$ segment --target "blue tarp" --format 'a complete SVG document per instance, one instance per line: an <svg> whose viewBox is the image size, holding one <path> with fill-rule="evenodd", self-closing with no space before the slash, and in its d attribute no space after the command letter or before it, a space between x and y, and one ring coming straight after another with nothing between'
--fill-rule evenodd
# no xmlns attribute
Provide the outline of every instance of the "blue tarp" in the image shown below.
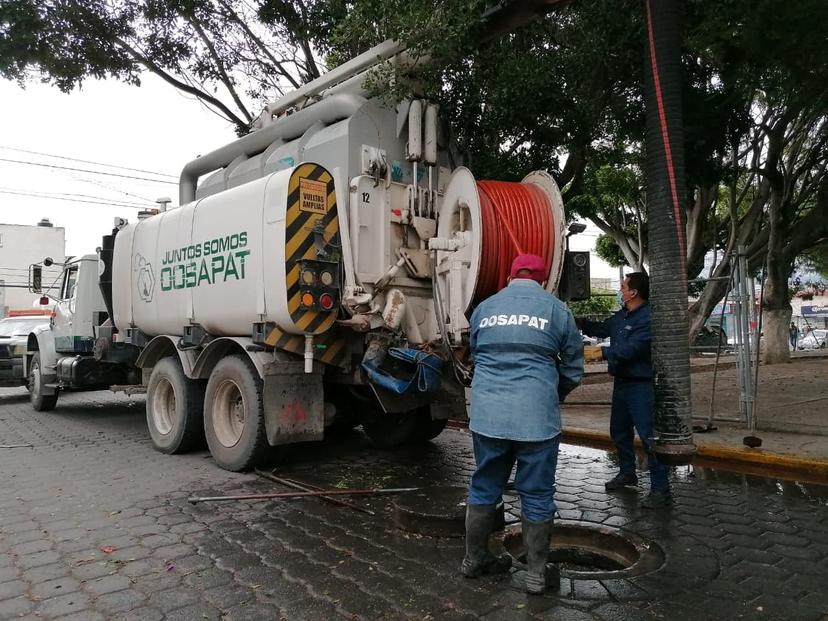
<svg viewBox="0 0 828 621"><path fill-rule="evenodd" d="M390 392L400 395L415 391L425 393L433 392L440 388L440 375L442 368L443 360L437 356L420 350L405 348L389 348L388 354L392 357L403 362L412 367L412 376L407 379L395 377L379 367L375 361L363 362L362 366L372 382Z"/></svg>

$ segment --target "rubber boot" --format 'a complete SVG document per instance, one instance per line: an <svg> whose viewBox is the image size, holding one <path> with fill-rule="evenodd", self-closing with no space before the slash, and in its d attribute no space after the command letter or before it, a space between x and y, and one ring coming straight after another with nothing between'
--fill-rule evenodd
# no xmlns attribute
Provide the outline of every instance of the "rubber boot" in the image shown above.
<svg viewBox="0 0 828 621"><path fill-rule="evenodd" d="M461 571L466 578L476 578L486 574L506 573L512 565L511 557L507 555L495 556L489 551L488 544L496 519L496 505L474 505L468 504L466 512L466 554L462 562Z"/></svg>
<svg viewBox="0 0 828 621"><path fill-rule="evenodd" d="M548 574L547 567L553 523L552 518L542 522L531 522L522 515L522 525L523 541L526 552L527 565L528 571L524 572L526 576L516 577L519 586L522 577L526 593L531 594L543 594L548 585Z"/></svg>

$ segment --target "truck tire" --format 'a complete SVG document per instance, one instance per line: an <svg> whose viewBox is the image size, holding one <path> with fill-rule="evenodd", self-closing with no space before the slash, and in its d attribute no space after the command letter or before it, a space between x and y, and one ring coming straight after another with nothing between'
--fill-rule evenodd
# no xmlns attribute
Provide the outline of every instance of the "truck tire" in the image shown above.
<svg viewBox="0 0 828 621"><path fill-rule="evenodd" d="M153 369L147 387L146 412L147 424L154 448L162 453L171 454L182 453L199 448L204 443L203 420L204 387L203 382L187 378L177 357L165 357L158 362Z"/></svg>
<svg viewBox="0 0 828 621"><path fill-rule="evenodd" d="M213 370L207 384L204 409L204 422L205 434L210 453L220 467L235 472L247 471L259 465L265 458L269 449L265 427L262 393L262 382L248 358L240 356L230 356L222 359Z"/></svg>
<svg viewBox="0 0 828 621"><path fill-rule="evenodd" d="M415 441L429 441L440 435L447 425L448 419L432 419L429 406L425 406L418 409L415 415L417 419L417 429L415 433Z"/></svg>
<svg viewBox="0 0 828 621"><path fill-rule="evenodd" d="M417 441L420 424L416 412L408 412L399 414L383 413L363 422L363 430L378 448L391 448Z"/></svg>
<svg viewBox="0 0 828 621"><path fill-rule="evenodd" d="M28 380L28 388L30 395L30 402L34 410L39 412L50 411L55 408L58 398L57 390L53 395L43 394L43 385L40 356L39 352L35 352L30 365Z"/></svg>

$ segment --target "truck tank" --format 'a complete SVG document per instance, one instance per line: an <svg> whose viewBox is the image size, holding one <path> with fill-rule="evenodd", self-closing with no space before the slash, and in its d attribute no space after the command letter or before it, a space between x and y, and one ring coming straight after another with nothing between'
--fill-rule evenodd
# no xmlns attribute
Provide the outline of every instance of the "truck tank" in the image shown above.
<svg viewBox="0 0 828 621"><path fill-rule="evenodd" d="M113 300L114 322L119 329L137 328L149 337L161 334L181 335L185 326L196 323L215 336L249 335L255 322L273 322L286 332L297 334L322 334L333 325L340 302L339 277L340 246L336 194L332 174L320 164L305 162L157 215L122 228L115 239L113 258Z"/></svg>

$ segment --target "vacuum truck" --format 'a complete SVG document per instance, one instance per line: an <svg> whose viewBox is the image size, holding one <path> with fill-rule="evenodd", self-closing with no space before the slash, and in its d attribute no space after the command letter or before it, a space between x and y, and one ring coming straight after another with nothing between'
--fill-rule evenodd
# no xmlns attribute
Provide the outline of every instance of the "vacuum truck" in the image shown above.
<svg viewBox="0 0 828 621"><path fill-rule="evenodd" d="M549 173L532 172L519 182L479 181L462 165L434 104L419 98L389 106L365 90L364 83L372 64L397 61L399 49L385 43L267 107L250 134L188 163L180 173L179 206L128 222L119 218L97 252L66 263L52 322L29 335L26 362L33 408L40 411L55 408L60 391L112 388L146 393L147 428L157 450L177 454L206 444L218 465L237 472L255 467L274 447L322 439L327 433L360 425L376 444L390 446L437 437L451 417L465 414L465 390L472 372L468 350L469 318L476 304L505 285L511 259L520 252L543 256L548 270L547 289L567 300L589 297L588 255L566 251L567 231L560 191Z"/></svg>

